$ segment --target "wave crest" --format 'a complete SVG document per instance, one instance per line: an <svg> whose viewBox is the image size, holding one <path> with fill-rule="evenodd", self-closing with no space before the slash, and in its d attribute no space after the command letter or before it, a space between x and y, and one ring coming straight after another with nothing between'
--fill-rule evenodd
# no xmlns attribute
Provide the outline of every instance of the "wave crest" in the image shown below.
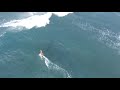
<svg viewBox="0 0 120 90"><path fill-rule="evenodd" d="M0 27L12 27L16 28L19 27L23 27L27 29L31 29L31 28L35 27L39 28L37 27L44 27L51 22L49 21L51 20L49 20L52 15L53 14L59 16L57 17L62 17L67 15L73 12L46 12L48 13L42 12L44 13L40 12L42 13L36 12L30 12L27 14L30 14L30 16L26 18L18 20L12 20L8 22L1 24Z"/></svg>

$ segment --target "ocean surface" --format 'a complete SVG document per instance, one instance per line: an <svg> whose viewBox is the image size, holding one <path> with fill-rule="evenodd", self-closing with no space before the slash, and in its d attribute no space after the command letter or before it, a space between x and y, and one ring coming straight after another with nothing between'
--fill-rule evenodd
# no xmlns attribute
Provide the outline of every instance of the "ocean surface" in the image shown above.
<svg viewBox="0 0 120 90"><path fill-rule="evenodd" d="M120 77L120 12L0 12L0 78L116 78ZM41 49L44 54L44 60L41 60L39 55Z"/></svg>

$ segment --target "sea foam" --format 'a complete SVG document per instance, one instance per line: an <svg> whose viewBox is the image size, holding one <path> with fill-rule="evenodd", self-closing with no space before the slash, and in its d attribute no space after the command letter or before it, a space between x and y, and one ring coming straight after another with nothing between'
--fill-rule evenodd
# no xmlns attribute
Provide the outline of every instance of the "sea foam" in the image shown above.
<svg viewBox="0 0 120 90"><path fill-rule="evenodd" d="M72 76L64 69L54 63L50 61L47 57L43 56L44 60L45 60L45 64L49 70L56 71L61 74L62 74L64 78L72 78Z"/></svg>
<svg viewBox="0 0 120 90"><path fill-rule="evenodd" d="M50 23L50 18L53 14L59 16L57 17L62 17L67 15L73 12L45 12L47 13L43 12L39 13L41 12L28 12L30 13L26 13L29 14L29 17L27 17L22 19L16 20L12 20L7 22L0 25L0 27L11 27L16 28L20 27L18 28L23 27L27 29L30 29L34 27L39 28L40 27L44 27L48 24Z"/></svg>

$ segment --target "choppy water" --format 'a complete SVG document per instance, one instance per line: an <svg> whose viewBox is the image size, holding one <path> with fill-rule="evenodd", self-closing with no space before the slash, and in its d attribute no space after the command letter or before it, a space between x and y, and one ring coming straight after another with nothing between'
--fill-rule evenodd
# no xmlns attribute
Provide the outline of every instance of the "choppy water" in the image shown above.
<svg viewBox="0 0 120 90"><path fill-rule="evenodd" d="M75 13L67 12L36 12L8 12L1 12L0 15L0 77L8 77L12 78L19 77L28 77L35 78L33 77L46 78L72 78L76 77L77 78L100 77L120 77L120 34L119 30L120 26L120 13L116 12L73 12ZM41 48L45 55L45 59L43 62L38 55Z"/></svg>

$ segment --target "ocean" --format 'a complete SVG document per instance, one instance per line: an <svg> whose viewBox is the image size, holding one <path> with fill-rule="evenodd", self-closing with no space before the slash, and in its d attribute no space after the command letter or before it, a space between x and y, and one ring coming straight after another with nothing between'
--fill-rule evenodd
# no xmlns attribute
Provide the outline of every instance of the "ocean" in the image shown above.
<svg viewBox="0 0 120 90"><path fill-rule="evenodd" d="M120 12L0 12L0 78L119 78L120 76L120 19ZM44 54L44 60L41 59L39 55L41 49Z"/></svg>

